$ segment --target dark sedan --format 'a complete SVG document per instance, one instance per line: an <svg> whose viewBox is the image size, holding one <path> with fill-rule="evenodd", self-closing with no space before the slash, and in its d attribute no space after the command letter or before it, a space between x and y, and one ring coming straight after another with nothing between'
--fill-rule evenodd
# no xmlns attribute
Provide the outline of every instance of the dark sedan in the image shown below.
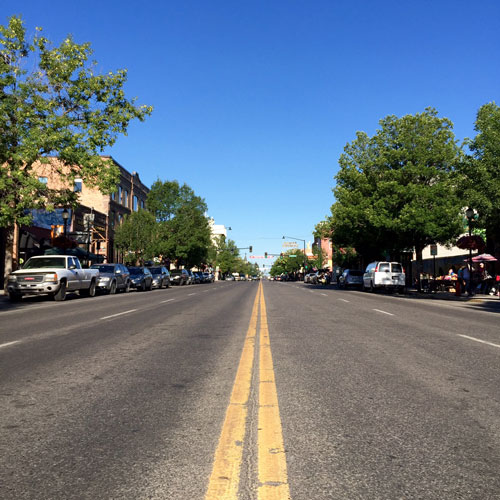
<svg viewBox="0 0 500 500"><path fill-rule="evenodd" d="M91 269L95 269L99 270L99 280L97 284L97 289L105 292L109 294L114 294L120 290L127 292L130 290L131 283L129 271L125 265L117 263L109 263L107 264L95 264L91 266Z"/></svg>
<svg viewBox="0 0 500 500"><path fill-rule="evenodd" d="M153 282L153 277L150 271L147 267L141 266L136 266L132 267L128 267L130 273L131 279L131 287L141 291L152 290Z"/></svg>
<svg viewBox="0 0 500 500"><path fill-rule="evenodd" d="M162 289L163 287L168 288L170 285L170 274L166 267L162 266L153 266L148 268L153 276L153 288L157 288Z"/></svg>
<svg viewBox="0 0 500 500"><path fill-rule="evenodd" d="M184 285L189 283L190 278L188 273L187 270L183 269L175 269L170 271L170 279L171 283L180 286Z"/></svg>

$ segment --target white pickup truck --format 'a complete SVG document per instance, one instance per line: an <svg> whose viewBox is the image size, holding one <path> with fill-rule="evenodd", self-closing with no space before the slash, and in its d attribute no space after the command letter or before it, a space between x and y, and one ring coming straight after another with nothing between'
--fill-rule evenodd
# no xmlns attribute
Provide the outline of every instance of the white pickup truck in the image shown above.
<svg viewBox="0 0 500 500"><path fill-rule="evenodd" d="M98 269L83 269L77 257L66 255L44 255L32 257L24 264L23 268L12 273L8 277L8 293L11 301L19 301L23 295L32 295L47 294L56 301L61 301L65 300L67 292L78 291L81 296L95 296L99 273Z"/></svg>

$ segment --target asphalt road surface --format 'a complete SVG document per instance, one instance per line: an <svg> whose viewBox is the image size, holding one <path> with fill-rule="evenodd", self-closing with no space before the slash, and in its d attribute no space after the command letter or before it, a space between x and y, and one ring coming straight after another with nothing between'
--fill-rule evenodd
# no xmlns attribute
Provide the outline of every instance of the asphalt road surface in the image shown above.
<svg viewBox="0 0 500 500"><path fill-rule="evenodd" d="M448 303L280 282L223 282L91 298L70 297L62 304L34 297L17 304L0 303L0 492L1 500L44 499L239 499L243 500L388 499L500 499L500 311L494 307Z"/></svg>

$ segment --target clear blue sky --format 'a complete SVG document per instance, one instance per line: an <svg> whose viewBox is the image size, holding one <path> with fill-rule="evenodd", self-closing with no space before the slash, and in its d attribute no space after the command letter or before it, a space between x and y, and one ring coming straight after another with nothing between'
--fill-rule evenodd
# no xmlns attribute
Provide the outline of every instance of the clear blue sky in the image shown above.
<svg viewBox="0 0 500 500"><path fill-rule="evenodd" d="M473 126L477 110L482 104L500 99L500 38L499 34L500 4L497 0L342 1L330 0L190 0L134 2L125 0L76 1L60 0L41 1L2 0L2 25L11 14L21 14L31 34L36 26L42 26L47 37L59 43L70 32L78 42L91 42L101 72L128 68L127 95L139 97L139 103L154 105L154 114L144 123L135 123L108 153L129 170L138 172L148 186L158 178L185 182L204 198L216 223L233 227L229 235L241 247L253 245L255 255L280 252L283 234L311 241L313 226L329 213L338 159L346 142L353 140L358 129L373 135L382 116L412 114L431 106L454 122L457 139L474 135Z"/></svg>

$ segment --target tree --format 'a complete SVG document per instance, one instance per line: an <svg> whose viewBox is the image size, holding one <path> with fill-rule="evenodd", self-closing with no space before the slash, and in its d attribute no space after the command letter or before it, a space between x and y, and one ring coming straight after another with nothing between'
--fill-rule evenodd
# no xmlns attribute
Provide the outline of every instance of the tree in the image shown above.
<svg viewBox="0 0 500 500"><path fill-rule="evenodd" d="M478 212L477 225L486 228L487 240L492 240L500 244L500 109L495 103L491 102L482 106L478 111L475 126L477 134L475 139L466 141L471 153L466 155L459 169L458 181L459 191L464 207L471 206ZM491 247L490 252L495 250Z"/></svg>
<svg viewBox="0 0 500 500"><path fill-rule="evenodd" d="M117 248L128 254L127 261L135 263L139 262L141 263L154 257L155 255L155 242L159 236L158 231L159 227L155 219L154 215L145 210L140 210L125 216L122 222L115 230L115 244Z"/></svg>
<svg viewBox="0 0 500 500"><path fill-rule="evenodd" d="M207 206L204 200L195 194L191 187L185 184L181 186L177 180L171 181L161 181L159 178L152 186L147 198L147 207L156 217L159 222L165 222L171 220L176 214L181 207L188 205L199 210L203 213L207 210Z"/></svg>
<svg viewBox="0 0 500 500"><path fill-rule="evenodd" d="M236 271L239 254L236 244L233 240L229 239L227 241L224 235L219 235L215 240L209 250L209 261L214 269L218 267L220 272L224 275L233 272L238 272Z"/></svg>
<svg viewBox="0 0 500 500"><path fill-rule="evenodd" d="M205 213L207 206L203 198L197 196L191 188L185 184L181 186L177 181L162 181L158 179L153 185L148 195L146 205L149 211L153 214L159 226L160 236L157 240L155 248L157 254L176 262L177 265L184 265L190 267L199 266L206 262L209 256L208 251L211 244L211 237L209 225Z"/></svg>
<svg viewBox="0 0 500 500"><path fill-rule="evenodd" d="M457 145L450 120L438 117L436 109L428 108L422 113L402 117L388 116L380 121L381 127L371 139L360 131L353 143L347 145L339 161L341 168L336 177L337 185L334 191L337 200L332 207L333 238L337 245L353 246L358 251L371 257L386 253L391 254L411 249L415 251L419 272L422 265L422 249L432 243L447 243L461 232L460 212L461 204L456 194L452 175L460 158L460 149Z"/></svg>
<svg viewBox="0 0 500 500"><path fill-rule="evenodd" d="M90 186L97 186L104 192L112 192L115 188L119 173L112 163L101 157L105 149L113 145L120 134L126 134L130 121L134 119L144 120L152 111L151 106L136 106L135 99L127 100L123 89L127 76L126 69L101 75L96 73L96 63L88 62L92 53L90 43L76 44L69 35L59 46L55 46L38 30L29 40L21 18L15 16L10 18L7 26L0 26L0 166L0 227L6 228L11 240L13 224L31 224L31 219L28 210L35 208L51 209L75 202L75 194L71 189L49 190L33 174L33 167L39 163L49 163L49 156L57 155L62 166L57 173L72 186L75 178L80 177ZM11 267L7 261L7 271Z"/></svg>

